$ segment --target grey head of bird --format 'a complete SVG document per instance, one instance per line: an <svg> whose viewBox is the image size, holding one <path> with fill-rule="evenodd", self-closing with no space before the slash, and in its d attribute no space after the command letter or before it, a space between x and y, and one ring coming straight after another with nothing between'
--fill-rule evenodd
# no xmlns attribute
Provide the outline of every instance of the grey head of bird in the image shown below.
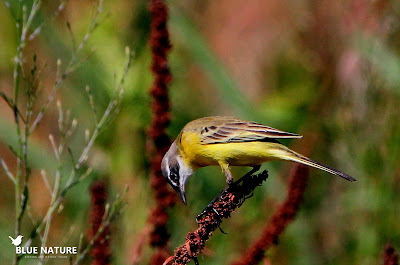
<svg viewBox="0 0 400 265"><path fill-rule="evenodd" d="M162 161L161 168L163 176L165 177L167 181L176 191L180 193L181 198L184 204L186 204L185 187L186 182L190 176L194 173L194 170L189 166L185 164L183 159L180 154L177 146L175 140L171 145L169 149L164 156Z"/></svg>

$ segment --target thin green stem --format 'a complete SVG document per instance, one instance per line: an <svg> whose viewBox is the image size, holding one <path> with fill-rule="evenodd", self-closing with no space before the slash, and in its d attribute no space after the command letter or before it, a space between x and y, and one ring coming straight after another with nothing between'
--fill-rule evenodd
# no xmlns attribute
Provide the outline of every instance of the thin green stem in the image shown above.
<svg viewBox="0 0 400 265"><path fill-rule="evenodd" d="M21 134L21 130L19 120L18 108L18 104L20 85L21 71L21 67L23 48L21 44L22 24L21 26L22 5L19 1L18 16L16 22L17 32L17 36L19 36L17 40L17 53L14 59L14 107L13 109L16 126L16 130L18 142L17 155L17 167L15 177L15 236L18 236L20 233L20 228L21 220L20 216L21 210L21 199L22 195L21 190L21 181L22 163L21 158L23 147L23 140ZM13 262L14 265L18 264L18 256L15 254Z"/></svg>

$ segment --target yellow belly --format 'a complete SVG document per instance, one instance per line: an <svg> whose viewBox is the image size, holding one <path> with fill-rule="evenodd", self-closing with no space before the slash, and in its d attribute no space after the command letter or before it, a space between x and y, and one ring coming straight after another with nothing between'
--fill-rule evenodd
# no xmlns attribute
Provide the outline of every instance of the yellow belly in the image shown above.
<svg viewBox="0 0 400 265"><path fill-rule="evenodd" d="M227 163L232 166L248 166L259 165L270 160L279 159L275 155L282 145L276 143L264 142L250 142L232 143L210 144L202 144L198 135L194 133L187 132L182 135L181 143L182 157L190 164L197 167L202 167L212 165L217 165L223 163Z"/></svg>

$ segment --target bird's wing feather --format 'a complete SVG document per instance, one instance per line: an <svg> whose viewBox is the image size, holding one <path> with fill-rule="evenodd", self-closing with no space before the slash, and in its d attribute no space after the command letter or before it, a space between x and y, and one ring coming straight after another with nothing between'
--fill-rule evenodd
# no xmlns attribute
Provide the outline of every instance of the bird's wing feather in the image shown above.
<svg viewBox="0 0 400 265"><path fill-rule="evenodd" d="M271 139L288 138L301 138L301 135L285 132L274 128L257 123L238 120L233 121L229 121L215 125L208 125L202 128L200 132L201 136L201 142L204 144L231 143L232 142L244 142L259 141Z"/></svg>

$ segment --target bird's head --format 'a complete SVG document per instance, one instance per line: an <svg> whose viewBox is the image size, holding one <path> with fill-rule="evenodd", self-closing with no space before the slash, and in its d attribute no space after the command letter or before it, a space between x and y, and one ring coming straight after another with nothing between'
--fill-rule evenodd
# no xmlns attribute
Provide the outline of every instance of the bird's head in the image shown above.
<svg viewBox="0 0 400 265"><path fill-rule="evenodd" d="M19 239L23 239L21 238L25 236L20 235L16 238Z"/></svg>
<svg viewBox="0 0 400 265"><path fill-rule="evenodd" d="M184 160L180 154L177 146L175 140L171 145L169 149L163 158L161 167L163 175L171 186L178 192L179 192L183 202L186 204L185 187L186 182L189 177L193 174L193 169L188 165L184 161Z"/></svg>

